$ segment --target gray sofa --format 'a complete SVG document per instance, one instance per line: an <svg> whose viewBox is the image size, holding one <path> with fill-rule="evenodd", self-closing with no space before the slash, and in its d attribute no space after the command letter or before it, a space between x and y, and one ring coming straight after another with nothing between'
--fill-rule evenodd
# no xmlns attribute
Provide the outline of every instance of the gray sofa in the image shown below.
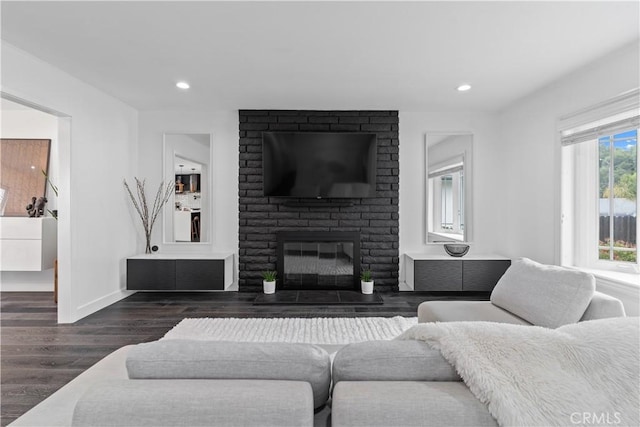
<svg viewBox="0 0 640 427"><path fill-rule="evenodd" d="M420 304L418 308L418 322L475 321L484 321L541 326L553 328L580 321L626 316L621 300L595 291L595 277L591 274L567 268L540 264L526 258L515 260L498 282L491 294L490 301L430 301Z"/></svg>
<svg viewBox="0 0 640 427"><path fill-rule="evenodd" d="M364 426L464 425L491 426L496 425L485 406L474 397L451 366L438 351L419 341L373 341L347 345L338 350L332 365L328 353L318 346L308 344L211 342L179 340L165 340L131 346L126 357L127 378L99 380L93 383L80 395L74 408L71 425L82 426Z"/></svg>
<svg viewBox="0 0 640 427"><path fill-rule="evenodd" d="M310 344L273 344L166 340L132 346L126 358L128 379L103 379L92 384L79 398L74 408L71 426L312 426L434 426L451 425L495 426L496 422L482 403L475 398L452 367L438 351L419 341L372 341L347 345L337 351L332 366L326 350Z"/></svg>

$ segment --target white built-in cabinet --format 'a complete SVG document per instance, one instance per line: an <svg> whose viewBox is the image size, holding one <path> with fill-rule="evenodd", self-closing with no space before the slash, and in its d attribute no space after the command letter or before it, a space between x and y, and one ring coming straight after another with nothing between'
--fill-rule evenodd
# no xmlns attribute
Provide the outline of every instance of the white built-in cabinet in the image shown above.
<svg viewBox="0 0 640 427"><path fill-rule="evenodd" d="M0 271L41 271L53 268L57 253L57 220L52 217L41 217L37 218L23 217L0 217Z"/></svg>

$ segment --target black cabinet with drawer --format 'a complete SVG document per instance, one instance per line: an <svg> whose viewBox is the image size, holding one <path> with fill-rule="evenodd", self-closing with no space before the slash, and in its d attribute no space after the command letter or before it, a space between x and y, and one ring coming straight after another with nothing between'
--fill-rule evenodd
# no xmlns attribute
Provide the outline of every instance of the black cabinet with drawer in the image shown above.
<svg viewBox="0 0 640 427"><path fill-rule="evenodd" d="M198 291L225 290L225 259L158 259L138 257L127 259L127 290L172 291Z"/></svg>
<svg viewBox="0 0 640 427"><path fill-rule="evenodd" d="M415 290L422 291L462 291L463 283L463 268L461 260L450 261L446 260L431 260L427 261L415 261Z"/></svg>
<svg viewBox="0 0 640 427"><path fill-rule="evenodd" d="M508 260L463 260L463 273L462 290L465 291L491 292L499 280L512 262Z"/></svg>
<svg viewBox="0 0 640 427"><path fill-rule="evenodd" d="M175 290L175 280L176 264L175 260L151 260L127 259L127 289L132 290Z"/></svg>
<svg viewBox="0 0 640 427"><path fill-rule="evenodd" d="M485 292L490 293L511 263L509 259L450 259L426 258L420 259L416 257L408 256L407 271L407 282L409 286L413 285L414 291L443 292Z"/></svg>

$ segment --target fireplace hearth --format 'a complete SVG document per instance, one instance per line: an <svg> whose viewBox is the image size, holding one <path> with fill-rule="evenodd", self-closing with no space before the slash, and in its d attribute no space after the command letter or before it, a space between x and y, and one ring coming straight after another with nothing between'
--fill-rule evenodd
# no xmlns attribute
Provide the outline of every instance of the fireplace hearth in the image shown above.
<svg viewBox="0 0 640 427"><path fill-rule="evenodd" d="M360 262L360 232L296 232L278 232L277 237L277 266L279 281L278 285L280 289L287 290L359 290Z"/></svg>

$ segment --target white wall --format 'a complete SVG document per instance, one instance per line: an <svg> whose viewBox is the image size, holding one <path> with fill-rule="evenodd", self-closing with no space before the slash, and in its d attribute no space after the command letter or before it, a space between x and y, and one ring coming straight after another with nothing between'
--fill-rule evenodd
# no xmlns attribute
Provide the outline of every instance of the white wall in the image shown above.
<svg viewBox="0 0 640 427"><path fill-rule="evenodd" d="M185 243L162 244L162 220L158 221L153 231L152 244L158 245L161 252L234 252L237 266L238 238L238 160L239 143L238 130L239 126L238 111L198 112L147 112L139 112L139 161L137 169L138 178L144 177L155 186L162 179L163 169L163 133L208 133L212 135L212 152L213 162L211 169L213 182L212 193L213 222L211 243L207 244ZM144 250L144 236L140 235L138 250Z"/></svg>
<svg viewBox="0 0 640 427"><path fill-rule="evenodd" d="M71 138L59 138L59 169L58 186L61 192L58 201L59 219L58 223L59 295L58 315L60 322L73 322L130 294L125 289L125 258L136 252L135 228L129 213L129 204L122 186L122 178L133 175L137 162L136 140L138 119L136 110L62 71L3 41L2 46L2 91L11 95L62 113L72 118L61 120L60 133Z"/></svg>
<svg viewBox="0 0 640 427"><path fill-rule="evenodd" d="M58 117L32 109L18 110L2 109L1 116L0 138L29 139L51 139L48 176L55 185L58 181ZM43 291L52 292L54 287L53 269L31 272L4 271L0 273L0 281L2 285L2 291ZM47 209L52 210L57 209L57 198L47 184Z"/></svg>
<svg viewBox="0 0 640 427"><path fill-rule="evenodd" d="M430 132L471 132L473 136L473 155L474 159L473 184L473 240L469 254L492 254L507 255L504 251L504 195L501 190L503 175L503 166L495 116L489 113L448 113L404 112L400 111L399 116L400 145L399 150L400 173L399 200L400 221L399 251L400 255L411 252L446 255L442 244L426 244L425 202L426 180L425 151L425 133ZM404 282L404 260L401 256L400 269L400 283Z"/></svg>
<svg viewBox="0 0 640 427"><path fill-rule="evenodd" d="M504 229L507 254L512 257L528 257L544 263L558 263L560 254L560 146L556 129L558 117L575 112L640 86L640 46L635 43L602 58L505 109L499 116L500 138L504 154L503 177L500 187L508 200Z"/></svg>

